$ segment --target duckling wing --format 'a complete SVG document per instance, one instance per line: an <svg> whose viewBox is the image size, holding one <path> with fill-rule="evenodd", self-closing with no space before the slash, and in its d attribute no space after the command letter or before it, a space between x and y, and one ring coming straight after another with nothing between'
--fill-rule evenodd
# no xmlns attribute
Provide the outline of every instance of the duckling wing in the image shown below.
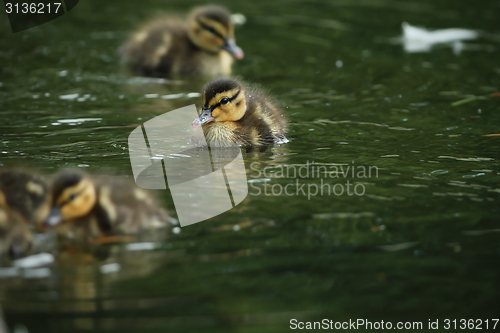
<svg viewBox="0 0 500 333"><path fill-rule="evenodd" d="M285 136L287 129L287 121L283 114L283 111L277 107L273 100L267 94L255 88L251 90L249 100L247 113L248 114L243 121L244 123L242 127L247 129L252 144L257 145L267 145L273 143L281 143L288 142Z"/></svg>
<svg viewBox="0 0 500 333"><path fill-rule="evenodd" d="M99 202L98 204L108 217L112 234L134 234L146 229L164 227L166 226L169 220L169 216L165 210L159 207L152 195L131 183L120 180L115 180L99 186Z"/></svg>

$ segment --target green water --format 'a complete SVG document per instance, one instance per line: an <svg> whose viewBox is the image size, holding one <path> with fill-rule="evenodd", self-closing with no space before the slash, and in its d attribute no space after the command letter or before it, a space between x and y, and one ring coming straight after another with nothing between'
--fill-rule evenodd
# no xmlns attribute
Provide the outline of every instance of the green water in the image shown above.
<svg viewBox="0 0 500 333"><path fill-rule="evenodd" d="M153 250L132 252L121 246L60 252L48 278L1 278L0 301L10 328L26 326L29 332L281 332L290 331L290 320L315 321L326 319L340 322L361 319L390 322L422 322L425 331L429 321L439 320L440 331L445 329L445 320L476 319L491 320L499 317L500 280L499 167L500 138L483 136L500 132L500 98L491 94L500 91L499 37L495 35L468 42L460 55L445 45L426 53L407 54L392 38L401 35L401 22L437 29L459 27L500 35L498 1L416 1L244 1L237 3L225 0L218 2L247 17L247 23L236 30L237 40L247 57L234 65L234 73L271 91L279 99L290 118L289 143L263 152L244 155L250 182L250 195L236 208L210 220L186 227ZM132 76L120 62L116 51L132 29L158 10L184 12L201 2L109 0L105 1L81 1L70 13L41 26L12 35L6 15L0 13L0 101L1 165L30 167L49 175L64 167L80 167L92 172L132 177L126 138L136 126L162 113L194 103L200 105L200 97L186 97L188 93L199 92L205 80L156 81ZM323 173L299 179L306 189L325 183L347 187L347 181L364 189L363 195L308 195L303 192L275 195L271 192L297 180L278 172L285 166L303 167L372 168L372 177L349 173L332 179ZM168 191L157 192L162 203L173 211L173 201ZM120 263L120 271L102 275L101 265ZM149 94L170 95L184 93L175 99L145 98ZM78 98L60 99L74 93ZM83 122L66 120L91 118Z"/></svg>

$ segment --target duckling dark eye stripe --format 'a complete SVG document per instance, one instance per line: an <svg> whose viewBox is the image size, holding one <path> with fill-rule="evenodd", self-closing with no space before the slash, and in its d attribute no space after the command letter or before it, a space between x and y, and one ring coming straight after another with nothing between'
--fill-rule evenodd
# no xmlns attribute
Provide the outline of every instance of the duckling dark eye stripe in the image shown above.
<svg viewBox="0 0 500 333"><path fill-rule="evenodd" d="M204 29L214 34L222 39L226 39L214 28L208 26L202 22L198 20L197 21L203 29Z"/></svg>
<svg viewBox="0 0 500 333"><path fill-rule="evenodd" d="M241 91L240 89L236 94L229 98L229 102L231 102L235 99L236 99L239 94ZM211 108L212 111L221 105L221 102L220 102L216 104L212 107Z"/></svg>
<svg viewBox="0 0 500 333"><path fill-rule="evenodd" d="M61 207L73 200L74 199L68 199L66 200L60 204L60 208ZM73 194L75 194L75 198L76 197L83 193L85 189L82 189L82 190Z"/></svg>
<svg viewBox="0 0 500 333"><path fill-rule="evenodd" d="M235 95L230 98L229 99L230 102L237 98L237 97L241 91L242 90L238 90L238 91Z"/></svg>

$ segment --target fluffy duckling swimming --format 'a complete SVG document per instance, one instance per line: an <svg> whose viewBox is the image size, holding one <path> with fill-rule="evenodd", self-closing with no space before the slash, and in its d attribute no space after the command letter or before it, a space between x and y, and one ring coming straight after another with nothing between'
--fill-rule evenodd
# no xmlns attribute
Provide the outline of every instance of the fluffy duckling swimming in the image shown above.
<svg viewBox="0 0 500 333"><path fill-rule="evenodd" d="M272 143L284 143L288 141L285 135L287 131L287 121L282 112L268 96L257 88L253 88L244 83L231 79L220 79L208 83L204 88L203 95L203 105L200 116L192 122L192 127L202 127L207 143L212 146L226 147L235 145L246 146L266 146ZM194 138L195 144L204 145L199 138Z"/></svg>
<svg viewBox="0 0 500 333"><path fill-rule="evenodd" d="M146 76L163 77L173 75L230 75L233 58L243 59L243 51L235 44L234 35L234 28L229 11L222 7L210 5L198 8L192 12L187 21L167 18L149 24L145 26L132 36L128 43L121 47L119 51L125 60L131 64L134 70Z"/></svg>
<svg viewBox="0 0 500 333"><path fill-rule="evenodd" d="M28 170L16 169L5 169L0 172L0 189L4 194L5 206L21 215L30 225L34 225L43 221L49 212L49 206L48 197L49 187L47 181L41 176Z"/></svg>
<svg viewBox="0 0 500 333"><path fill-rule="evenodd" d="M51 187L51 212L45 223L49 226L57 226L58 233L62 236L71 239L88 241L102 237L121 235L132 235L147 229L163 227L171 220L166 211L156 205L156 201L148 193L131 183L122 179L103 177L91 177L83 172L72 170L65 170L56 175Z"/></svg>

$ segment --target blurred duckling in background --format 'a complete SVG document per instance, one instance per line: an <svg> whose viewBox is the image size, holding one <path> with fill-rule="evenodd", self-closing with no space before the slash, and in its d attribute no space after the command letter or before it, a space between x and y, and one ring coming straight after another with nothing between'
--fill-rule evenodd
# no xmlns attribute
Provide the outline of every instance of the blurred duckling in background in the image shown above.
<svg viewBox="0 0 500 333"><path fill-rule="evenodd" d="M8 207L4 193L0 190L0 258L4 254L8 254L12 259L20 257L28 253L31 248L33 241L33 236L24 218L19 214Z"/></svg>
<svg viewBox="0 0 500 333"><path fill-rule="evenodd" d="M48 195L49 189L47 181L41 176L31 171L22 169L2 169L0 172L0 253L8 253L11 258L17 258L27 254L33 245L33 236L30 226L34 227L37 223L41 222L48 216L50 208Z"/></svg>
<svg viewBox="0 0 500 333"><path fill-rule="evenodd" d="M282 110L278 108L271 98L259 89L251 87L244 83L233 79L220 79L208 83L204 88L203 95L203 105L200 116L191 123L193 127L202 127L207 143L212 146L226 147L231 146L266 146L273 143L286 143L287 122ZM193 138L194 143L200 146L206 145L197 137Z"/></svg>
<svg viewBox="0 0 500 333"><path fill-rule="evenodd" d="M234 38L234 26L232 22L230 11L220 6L209 5L195 9L190 15L187 21L174 18L167 18L149 23L132 36L128 43L122 46L119 51L124 59L131 64L134 70L146 76L163 77L173 75L206 75L211 76L231 74L231 69L233 58L242 59L244 55L242 50L236 44Z"/></svg>
<svg viewBox="0 0 500 333"><path fill-rule="evenodd" d="M28 224L33 226L43 221L49 213L50 208L48 195L49 191L49 186L47 181L41 176L31 171L20 169L6 169L0 171L0 189L4 194L5 206L18 213L25 219Z"/></svg>
<svg viewBox="0 0 500 333"><path fill-rule="evenodd" d="M97 239L102 239L111 238L121 235L133 235L148 229L164 227L172 220L164 209L160 208L152 196L134 184L122 179L106 177L92 177L82 172L75 170L65 170L56 175L51 187L51 203L52 209L49 216L45 222L46 226L57 226L58 234L62 237L79 241L93 241Z"/></svg>

